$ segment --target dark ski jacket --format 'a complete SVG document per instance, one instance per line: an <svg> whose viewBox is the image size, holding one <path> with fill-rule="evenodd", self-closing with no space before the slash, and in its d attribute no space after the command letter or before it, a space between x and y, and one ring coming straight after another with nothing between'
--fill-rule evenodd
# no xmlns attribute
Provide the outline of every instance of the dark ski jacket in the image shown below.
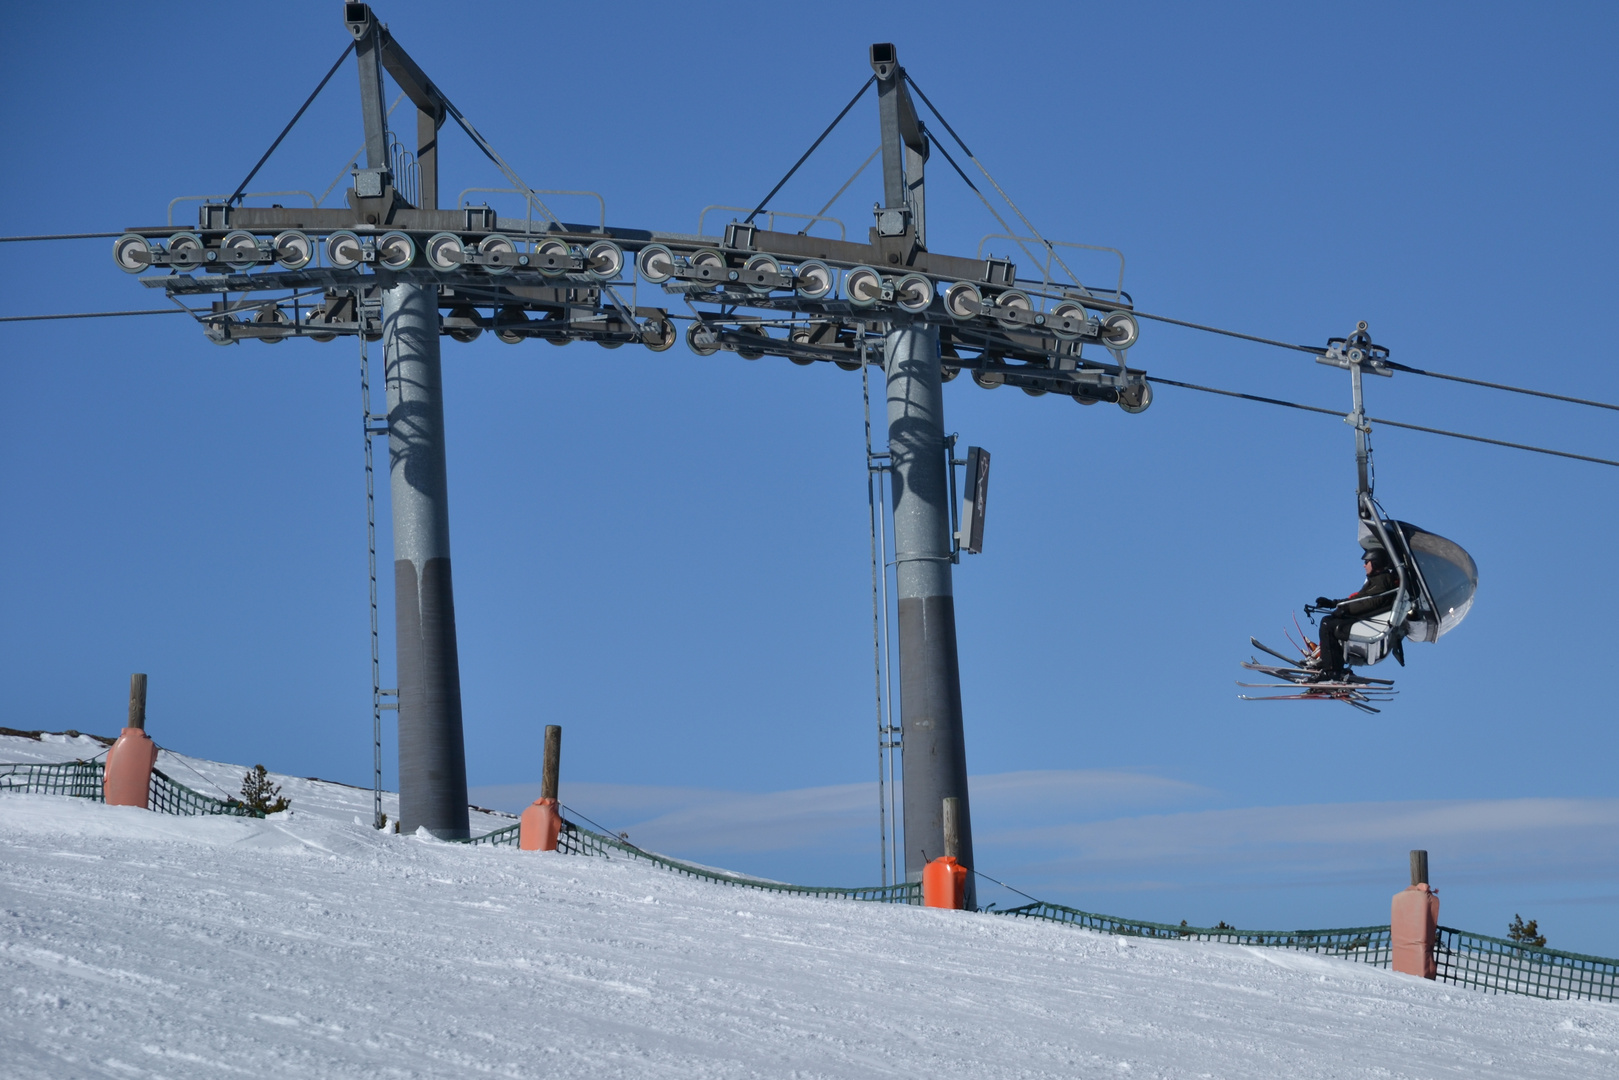
<svg viewBox="0 0 1619 1080"><path fill-rule="evenodd" d="M1339 603L1333 614L1337 616L1349 616L1361 618L1391 610L1400 581L1396 570L1389 568L1374 573L1367 578L1361 589L1347 599Z"/></svg>

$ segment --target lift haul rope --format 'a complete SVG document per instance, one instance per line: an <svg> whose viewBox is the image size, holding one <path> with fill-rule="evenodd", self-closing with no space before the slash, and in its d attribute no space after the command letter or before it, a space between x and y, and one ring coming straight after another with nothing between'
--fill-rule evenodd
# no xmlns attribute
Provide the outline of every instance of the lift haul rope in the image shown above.
<svg viewBox="0 0 1619 1080"><path fill-rule="evenodd" d="M1484 437L1402 422L1367 416L1368 423L1378 424L1537 453L1615 467L1619 467L1619 461ZM1153 376L1146 376L1149 382L1325 415L1341 418L1345 415L1341 411L1240 392L1221 389Z"/></svg>

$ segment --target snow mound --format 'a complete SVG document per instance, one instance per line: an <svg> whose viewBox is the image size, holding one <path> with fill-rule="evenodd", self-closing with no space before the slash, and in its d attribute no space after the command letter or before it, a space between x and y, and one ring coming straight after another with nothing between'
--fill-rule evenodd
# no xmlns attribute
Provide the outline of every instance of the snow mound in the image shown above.
<svg viewBox="0 0 1619 1080"><path fill-rule="evenodd" d="M56 796L0 795L0 1055L7 1077L399 1076L722 1077L1329 1077L1609 1078L1619 1074L1619 1010L1610 1005L1489 996L1309 954L1221 945L1129 939L1005 917L768 894L689 880L639 863L453 844L369 828L370 791L289 779L293 811L264 820L169 817ZM221 781L244 770L219 764Z"/></svg>

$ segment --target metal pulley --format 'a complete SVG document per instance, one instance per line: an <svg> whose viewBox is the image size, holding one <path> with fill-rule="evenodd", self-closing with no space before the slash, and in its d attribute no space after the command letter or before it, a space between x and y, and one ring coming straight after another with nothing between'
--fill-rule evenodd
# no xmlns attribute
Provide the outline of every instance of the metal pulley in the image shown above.
<svg viewBox="0 0 1619 1080"><path fill-rule="evenodd" d="M391 270L401 270L407 268L414 262L417 250L415 242L408 234L401 232L390 232L376 242L377 263Z"/></svg>

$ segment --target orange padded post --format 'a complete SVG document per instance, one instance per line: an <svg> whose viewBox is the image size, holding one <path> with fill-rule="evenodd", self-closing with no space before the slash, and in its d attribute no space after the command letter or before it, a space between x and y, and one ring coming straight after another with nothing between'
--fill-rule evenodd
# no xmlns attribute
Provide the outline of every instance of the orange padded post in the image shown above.
<svg viewBox="0 0 1619 1080"><path fill-rule="evenodd" d="M157 755L157 747L144 730L126 726L107 753L104 771L104 800L109 805L148 808L151 777Z"/></svg>
<svg viewBox="0 0 1619 1080"><path fill-rule="evenodd" d="M1435 891L1425 881L1409 887L1393 896L1391 914L1392 970L1432 980L1436 978L1435 948L1440 901Z"/></svg>
<svg viewBox="0 0 1619 1080"><path fill-rule="evenodd" d="M964 909L965 903L967 869L959 864L955 856L944 856L930 861L924 868L922 881L924 906L937 908Z"/></svg>
<svg viewBox="0 0 1619 1080"><path fill-rule="evenodd" d="M109 805L149 807L150 780L157 754L155 743L145 734L147 683L147 675L142 672L131 675L128 717L128 723L107 754L104 770L104 800Z"/></svg>
<svg viewBox="0 0 1619 1080"><path fill-rule="evenodd" d="M555 798L540 798L524 810L520 817L519 846L522 851L556 851L561 824L558 802Z"/></svg>

